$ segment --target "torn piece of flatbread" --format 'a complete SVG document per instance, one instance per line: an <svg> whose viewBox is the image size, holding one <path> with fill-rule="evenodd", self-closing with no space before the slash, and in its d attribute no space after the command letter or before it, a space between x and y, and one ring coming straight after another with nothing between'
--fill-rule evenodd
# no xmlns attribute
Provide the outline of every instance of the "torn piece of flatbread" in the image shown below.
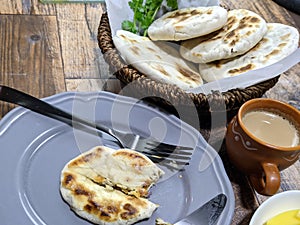
<svg viewBox="0 0 300 225"><path fill-rule="evenodd" d="M259 15L251 11L244 9L236 9L228 12L228 20L225 26L221 29L205 37L201 37L185 41L181 45L180 52L183 58L184 58L195 63L206 63L217 60L225 59L244 54L253 47L260 41L267 31L266 21Z"/></svg>
<svg viewBox="0 0 300 225"><path fill-rule="evenodd" d="M149 189L164 173L161 169L156 166L149 158L142 154L132 150L126 149L115 150L102 146L97 146L73 159L68 162L62 170L61 177L60 190L63 198L78 215L94 223L102 225L112 225L131 224L143 219L150 217L158 205L146 199Z"/></svg>
<svg viewBox="0 0 300 225"><path fill-rule="evenodd" d="M157 218L155 222L156 222L155 225L173 225L173 224L166 222L162 219L161 218Z"/></svg>
<svg viewBox="0 0 300 225"><path fill-rule="evenodd" d="M227 10L219 6L213 6L209 7L195 7L179 9L165 14L161 17L157 19L149 26L148 31L148 36L153 40L167 40L174 41L185 40L204 35L208 34L219 29L226 23L227 19Z"/></svg>
<svg viewBox="0 0 300 225"><path fill-rule="evenodd" d="M151 78L151 79L170 84L176 85L184 90L196 87L203 84L203 81L195 66L183 59L180 55L177 49L165 42L152 42L149 38L140 36L124 30L118 30L116 34L113 38L113 41L117 49L126 62L136 68L140 72Z"/></svg>
<svg viewBox="0 0 300 225"><path fill-rule="evenodd" d="M218 80L227 77L235 76L241 74L250 70L261 68L270 65L279 61L293 52L297 49L299 41L299 33L297 29L293 27L286 25L278 23L267 23L268 31L260 42L253 48L245 54L231 59L216 61L211 63L203 64L199 64L199 70L203 78L208 82Z"/></svg>
<svg viewBox="0 0 300 225"><path fill-rule="evenodd" d="M120 188L125 192L131 195L146 197L151 186L157 182L160 177L165 173L146 156L138 152L127 149L116 150L103 146L98 146L84 153L72 160L66 165L65 170L71 170L77 173L85 176L97 183L103 185L108 185Z"/></svg>
<svg viewBox="0 0 300 225"><path fill-rule="evenodd" d="M151 216L153 212L158 206L145 198L139 198L125 194L119 190L108 187L97 185L90 179L85 176L69 171L65 171L62 173L61 188L61 193L63 198L70 206L74 212L83 218L96 224L105 225L128 225Z"/></svg>

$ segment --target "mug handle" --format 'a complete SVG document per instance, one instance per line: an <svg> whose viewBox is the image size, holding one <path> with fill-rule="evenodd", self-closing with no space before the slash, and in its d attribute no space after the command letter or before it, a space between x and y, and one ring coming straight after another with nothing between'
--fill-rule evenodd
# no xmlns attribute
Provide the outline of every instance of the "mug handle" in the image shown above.
<svg viewBox="0 0 300 225"><path fill-rule="evenodd" d="M280 174L278 168L275 164L269 163L263 163L261 164L265 174L265 177L259 177L254 175L250 175L249 177L252 184L255 190L259 193L265 195L272 195L276 194L280 186Z"/></svg>

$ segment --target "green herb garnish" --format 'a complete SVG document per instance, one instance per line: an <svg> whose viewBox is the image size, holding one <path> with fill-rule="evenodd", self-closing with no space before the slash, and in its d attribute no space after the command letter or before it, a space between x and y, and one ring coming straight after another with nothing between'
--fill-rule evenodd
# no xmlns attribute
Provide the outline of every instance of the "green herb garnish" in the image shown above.
<svg viewBox="0 0 300 225"><path fill-rule="evenodd" d="M167 6L171 8L171 10L175 10L178 9L178 4L177 0L167 0Z"/></svg>
<svg viewBox="0 0 300 225"><path fill-rule="evenodd" d="M125 30L129 31L133 33L138 34L145 36L147 36L147 30L148 28L154 20L157 13L160 8L163 1L164 0L133 0L128 2L129 6L133 10L134 14L133 21L125 20L122 24L122 29ZM167 0L167 6L174 10L178 8L177 1L178 0Z"/></svg>

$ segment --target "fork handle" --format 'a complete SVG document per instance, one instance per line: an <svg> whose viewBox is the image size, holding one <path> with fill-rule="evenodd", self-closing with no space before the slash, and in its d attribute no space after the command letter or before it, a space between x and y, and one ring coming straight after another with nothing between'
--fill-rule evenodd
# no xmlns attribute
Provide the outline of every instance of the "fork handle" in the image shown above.
<svg viewBox="0 0 300 225"><path fill-rule="evenodd" d="M96 125L90 121L84 120L80 118L66 112L58 108L30 95L15 89L6 86L0 85L0 100L18 105L38 113L60 121L65 123L72 127L74 127L75 124L78 125L84 124L85 125L112 135L110 129L100 125Z"/></svg>

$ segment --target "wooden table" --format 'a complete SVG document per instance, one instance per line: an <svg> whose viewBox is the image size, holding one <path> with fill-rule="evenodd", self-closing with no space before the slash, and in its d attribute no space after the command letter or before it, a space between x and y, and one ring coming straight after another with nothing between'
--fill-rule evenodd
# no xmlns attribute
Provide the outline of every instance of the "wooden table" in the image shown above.
<svg viewBox="0 0 300 225"><path fill-rule="evenodd" d="M7 85L21 90L40 98L67 91L91 91L108 90L114 92L118 92L120 85L118 80L108 76L108 68L103 59L97 43L97 30L102 12L106 9L101 3L78 4L42 4L37 0L13 0L7 1L1 0L0 12L0 84ZM225 153L222 158L235 193L236 201L236 208L232 224L248 224L252 214L255 210L267 197L254 192L248 182L247 178L233 168L226 158ZM270 0L251 0L246 1L236 0L229 0L223 2L229 8L246 8L258 13L269 22L278 22L294 26L300 31L300 16L292 13ZM277 99L290 103L300 109L300 65L298 64L282 75L276 86L266 93L266 97ZM280 191L291 189L300 189L300 160L296 164L282 172L282 183ZM15 106L0 102L0 119L4 115Z"/></svg>

